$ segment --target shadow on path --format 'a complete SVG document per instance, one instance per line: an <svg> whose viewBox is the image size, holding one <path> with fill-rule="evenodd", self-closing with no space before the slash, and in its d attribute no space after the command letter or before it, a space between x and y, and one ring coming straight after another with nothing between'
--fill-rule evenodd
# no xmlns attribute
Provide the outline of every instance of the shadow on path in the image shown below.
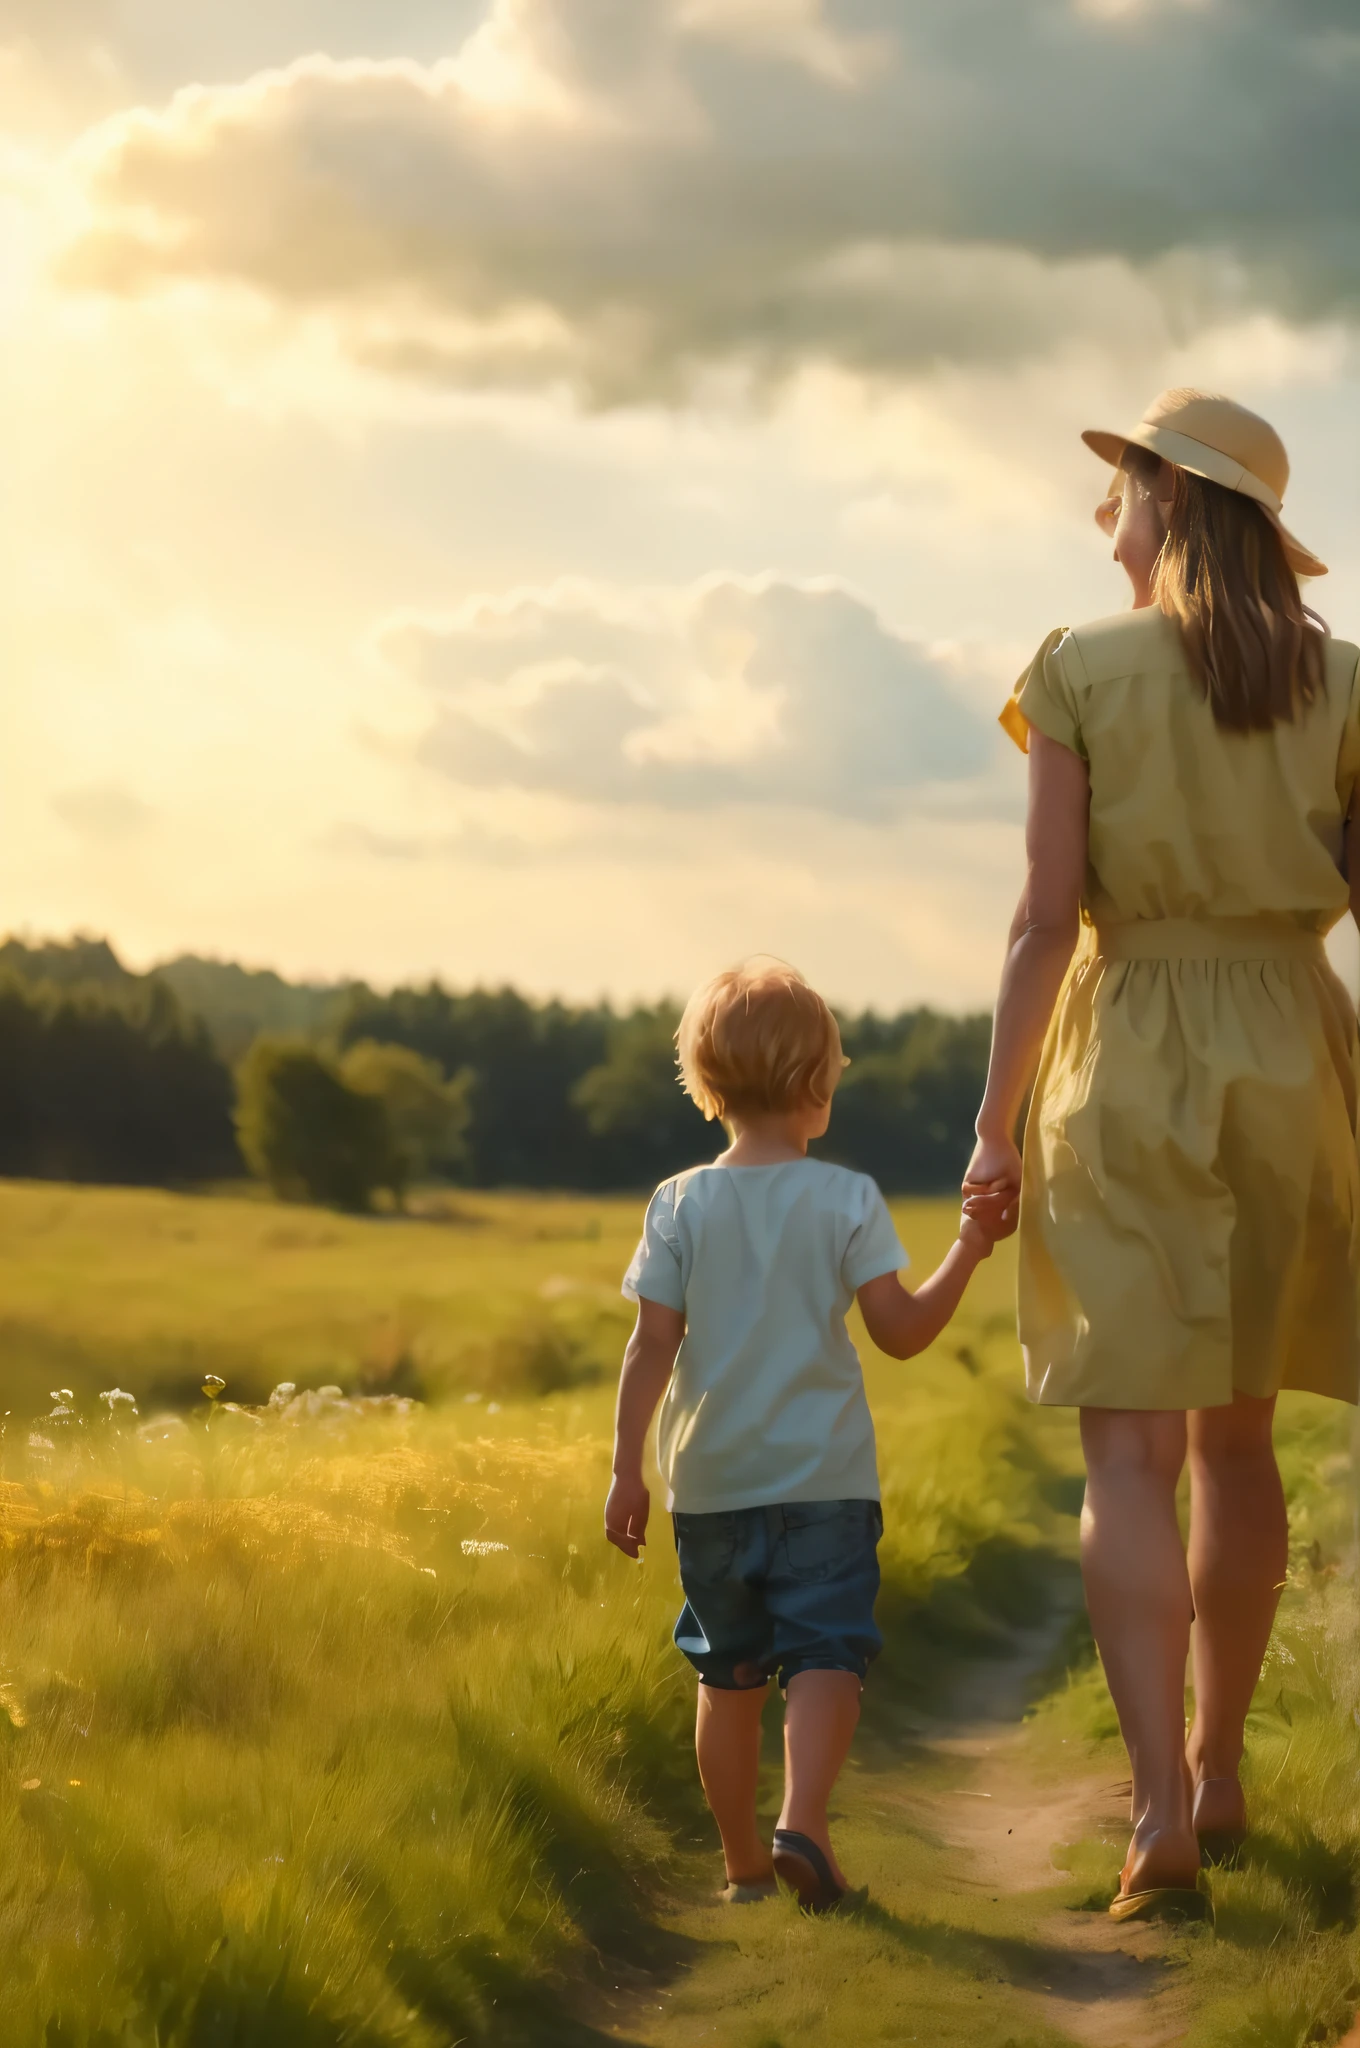
<svg viewBox="0 0 1360 2048"><path fill-rule="evenodd" d="M905 1920L871 1899L854 1916L920 1959L978 1978L992 1977L1020 1988L1043 1991L1061 1999L1087 2004L1108 1997L1145 1998L1163 1988L1176 1975L1176 1966L1160 1956L1139 1957L1125 1951L1083 1952L1058 1943L1013 1936L996 1936L934 1922Z"/></svg>

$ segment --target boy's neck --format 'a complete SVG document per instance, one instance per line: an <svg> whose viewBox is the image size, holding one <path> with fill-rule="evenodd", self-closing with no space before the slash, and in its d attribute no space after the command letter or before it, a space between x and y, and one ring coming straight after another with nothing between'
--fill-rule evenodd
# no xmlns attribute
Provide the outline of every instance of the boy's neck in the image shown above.
<svg viewBox="0 0 1360 2048"><path fill-rule="evenodd" d="M825 1113L814 1109L774 1112L749 1116L731 1116L726 1120L732 1142L716 1163L739 1167L779 1164L806 1158L810 1139L821 1135L827 1125Z"/></svg>

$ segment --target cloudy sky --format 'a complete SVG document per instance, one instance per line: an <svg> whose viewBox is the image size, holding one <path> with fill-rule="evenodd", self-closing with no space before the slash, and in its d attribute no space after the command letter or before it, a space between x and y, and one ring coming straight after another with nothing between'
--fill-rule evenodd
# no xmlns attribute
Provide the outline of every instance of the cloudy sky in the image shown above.
<svg viewBox="0 0 1360 2048"><path fill-rule="evenodd" d="M137 965L185 948L311 973L499 981L580 997L680 992L733 955L776 950L846 1002L974 1004L989 997L1018 876L1021 770L992 723L1011 677L1050 626L1120 608L1123 582L1090 518L1105 477L1076 439L1082 426L1128 424L1166 383L1225 388L1275 419L1293 455L1289 523L1334 566L1312 599L1350 637L1360 629L1360 32L1353 0L492 0L0 0L0 403L7 463L0 629L5 655L0 925L107 932Z"/></svg>

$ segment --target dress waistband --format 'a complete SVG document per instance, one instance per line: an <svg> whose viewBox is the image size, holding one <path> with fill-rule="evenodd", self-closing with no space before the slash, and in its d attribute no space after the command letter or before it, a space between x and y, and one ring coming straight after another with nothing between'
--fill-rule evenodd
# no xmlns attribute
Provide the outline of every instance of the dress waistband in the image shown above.
<svg viewBox="0 0 1360 2048"><path fill-rule="evenodd" d="M1260 961L1270 959L1298 959L1320 963L1325 956L1320 933L1271 917L1220 917L1216 918L1149 918L1095 926L1096 952L1109 961L1166 960Z"/></svg>

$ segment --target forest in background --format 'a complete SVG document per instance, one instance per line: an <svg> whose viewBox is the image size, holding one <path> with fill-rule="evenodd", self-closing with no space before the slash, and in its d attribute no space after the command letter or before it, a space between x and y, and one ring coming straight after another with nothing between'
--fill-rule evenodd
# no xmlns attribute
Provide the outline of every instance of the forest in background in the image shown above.
<svg viewBox="0 0 1360 2048"><path fill-rule="evenodd" d="M135 1184L188 1184L257 1172L279 1191L364 1208L372 1192L432 1177L483 1187L637 1190L712 1154L716 1138L677 1085L672 1038L679 1011L671 1003L626 1010L531 1001L510 988L453 992L436 982L379 993L360 983L292 983L275 973L187 955L134 975L105 939L33 942L11 938L0 945L0 1175ZM990 1040L987 1016L950 1017L922 1007L891 1016L842 1014L848 1067L822 1154L872 1173L889 1192L930 1193L956 1185L968 1157Z"/></svg>

